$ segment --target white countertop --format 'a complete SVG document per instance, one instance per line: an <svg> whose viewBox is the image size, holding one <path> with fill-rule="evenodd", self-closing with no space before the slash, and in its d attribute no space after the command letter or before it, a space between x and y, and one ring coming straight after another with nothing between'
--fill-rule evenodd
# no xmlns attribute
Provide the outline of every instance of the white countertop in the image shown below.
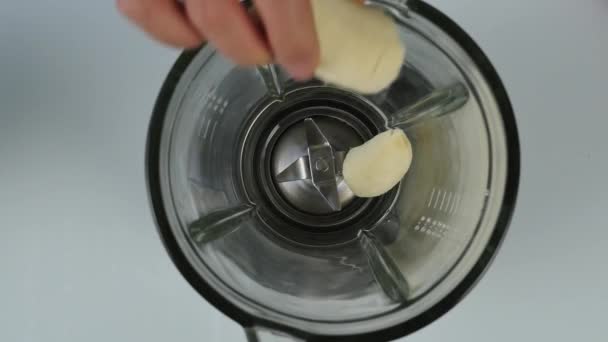
<svg viewBox="0 0 608 342"><path fill-rule="evenodd" d="M122 20L114 10L112 1L87 1L65 0L60 2L42 1L11 1L0 4L0 291L0 341L101 341L245 341L241 328L204 301L177 272L159 241L147 202L144 174L144 146L148 121L159 87L178 53L156 45ZM518 207L507 238L492 267L472 293L444 317L406 340L415 342L464 341L599 341L605 334L605 307L608 303L608 272L605 264L608 259L608 144L606 140L608 91L608 3L603 0L435 0L430 2L455 19L481 45L500 73L513 102L519 126L522 150L522 175Z"/></svg>

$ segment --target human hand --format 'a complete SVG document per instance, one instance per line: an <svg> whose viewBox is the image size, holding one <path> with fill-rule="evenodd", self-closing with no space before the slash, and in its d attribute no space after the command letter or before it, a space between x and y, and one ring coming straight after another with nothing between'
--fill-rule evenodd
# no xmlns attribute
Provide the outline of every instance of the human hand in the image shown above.
<svg viewBox="0 0 608 342"><path fill-rule="evenodd" d="M312 77L315 69L319 63L319 48L310 1L306 0L253 0L261 26L256 24L256 20L238 0L117 0L117 6L120 11L140 28L159 41L172 46L182 48L195 48L207 40L226 56L240 65L257 65L275 62L282 65L295 79L307 79Z"/></svg>

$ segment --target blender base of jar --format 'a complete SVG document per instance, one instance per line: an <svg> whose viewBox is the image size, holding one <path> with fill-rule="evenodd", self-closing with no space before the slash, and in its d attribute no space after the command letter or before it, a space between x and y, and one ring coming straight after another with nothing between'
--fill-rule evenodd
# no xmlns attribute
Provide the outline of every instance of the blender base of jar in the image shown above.
<svg viewBox="0 0 608 342"><path fill-rule="evenodd" d="M236 153L237 177L241 184L242 196L255 206L257 214L270 233L295 243L313 246L336 245L354 240L364 231L372 229L388 215L398 196L399 186L381 196L374 198L356 198L344 182L341 173L343 159L348 150L367 141L387 127L387 119L381 111L363 97L346 91L326 86L307 85L288 90L281 96L269 96L261 101L250 113L249 118L242 126L238 153Z"/></svg>

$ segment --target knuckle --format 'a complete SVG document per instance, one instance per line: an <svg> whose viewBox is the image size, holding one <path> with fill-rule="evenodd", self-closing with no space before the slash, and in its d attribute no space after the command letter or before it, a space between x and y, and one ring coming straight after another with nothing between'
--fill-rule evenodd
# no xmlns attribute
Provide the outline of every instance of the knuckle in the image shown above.
<svg viewBox="0 0 608 342"><path fill-rule="evenodd" d="M199 23L200 27L204 29L206 33L207 32L221 32L225 29L226 22L219 13L215 13L214 11L204 11L198 15L199 19Z"/></svg>

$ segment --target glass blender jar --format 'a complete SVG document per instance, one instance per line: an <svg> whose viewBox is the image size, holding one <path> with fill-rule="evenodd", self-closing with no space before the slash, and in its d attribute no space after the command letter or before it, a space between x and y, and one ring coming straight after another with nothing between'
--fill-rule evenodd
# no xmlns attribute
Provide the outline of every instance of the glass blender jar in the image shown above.
<svg viewBox="0 0 608 342"><path fill-rule="evenodd" d="M247 69L234 65L209 45L181 55L164 83L151 119L147 149L147 175L150 197L160 235L172 259L187 280L207 300L244 327L251 342L266 338L319 341L346 340L378 341L399 338L425 326L448 311L473 287L496 253L513 213L519 178L519 144L513 112L505 90L495 70L480 49L454 22L423 1L383 1L367 4L383 7L396 21L409 50L398 78L386 91L367 97L317 81L295 82L276 64ZM414 157L410 170L399 186L379 198L365 199L355 197L342 180L342 162L347 151L389 128L402 128L411 140Z"/></svg>

